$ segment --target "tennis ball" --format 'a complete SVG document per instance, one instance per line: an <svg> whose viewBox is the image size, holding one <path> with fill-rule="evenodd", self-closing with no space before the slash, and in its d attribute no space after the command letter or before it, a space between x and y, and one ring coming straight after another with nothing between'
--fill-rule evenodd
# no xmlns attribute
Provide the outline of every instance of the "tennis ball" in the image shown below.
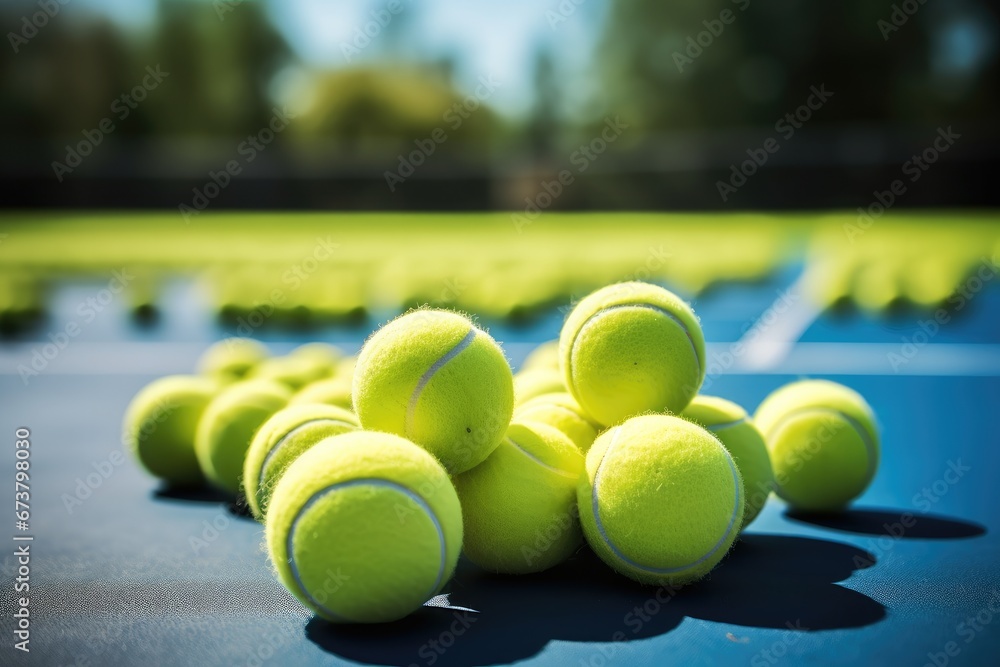
<svg viewBox="0 0 1000 667"><path fill-rule="evenodd" d="M315 381L330 375L332 370L327 364L317 364L316 360L306 355L299 356L293 355L289 355L281 357L272 357L261 362L248 373L247 377L254 379L268 379L284 384L295 391Z"/></svg>
<svg viewBox="0 0 1000 667"><path fill-rule="evenodd" d="M268 552L281 582L304 604L320 616L334 622L382 622L400 619L437 594L453 574L462 544L462 512L456 492L443 467L430 454L401 437L385 433L358 431L326 438L292 463L276 486L269 505L265 530Z"/></svg>
<svg viewBox="0 0 1000 667"><path fill-rule="evenodd" d="M551 340L538 345L532 352L528 354L520 368L521 372L543 368L558 370L559 366L558 340Z"/></svg>
<svg viewBox="0 0 1000 667"><path fill-rule="evenodd" d="M225 381L232 382L245 377L252 368L270 356L266 347L258 341L247 338L234 337L219 341L211 346L203 353L198 362L197 366L199 374L212 376Z"/></svg>
<svg viewBox="0 0 1000 667"><path fill-rule="evenodd" d="M827 380L804 380L785 385L768 396L758 408L754 420L763 435L769 451L774 474L776 494L797 509L811 511L832 511L842 509L865 490L875 475L880 457L879 435L873 410L858 393L842 385Z"/></svg>
<svg viewBox="0 0 1000 667"><path fill-rule="evenodd" d="M583 457L577 448L563 433L548 425L511 423L502 442L483 463L453 478L463 510L464 532L463 552L473 563L486 570L511 574L539 572L562 562L576 550L582 540L576 504L576 486L584 465Z"/></svg>
<svg viewBox="0 0 1000 667"><path fill-rule="evenodd" d="M538 396L551 393L564 392L566 388L561 373L554 369L535 369L517 373L514 377L514 386L515 404L520 405Z"/></svg>
<svg viewBox="0 0 1000 667"><path fill-rule="evenodd" d="M687 405L697 392L705 373L705 354L703 334L695 314L678 296L658 286L640 282L626 282L599 289L579 302L567 318L560 335L560 362L566 385L572 395L595 421L608 427L628 417L648 411L677 413Z"/></svg>
<svg viewBox="0 0 1000 667"><path fill-rule="evenodd" d="M352 410L352 390L353 378L349 376L342 376L338 375L332 378L319 380L307 385L295 394L292 399L292 404L318 403L337 406L348 410Z"/></svg>
<svg viewBox="0 0 1000 667"><path fill-rule="evenodd" d="M335 370L343 356L343 352L337 347L330 344L319 342L313 342L304 344L294 349L289 356L305 358L313 361L316 365L328 369L328 375L333 375Z"/></svg>
<svg viewBox="0 0 1000 667"><path fill-rule="evenodd" d="M712 433L721 441L735 461L743 479L745 494L745 506L742 527L746 527L754 520L763 508L773 488L773 477L769 455L763 437L742 407L730 401L714 396L699 395L686 407L681 416L702 426Z"/></svg>
<svg viewBox="0 0 1000 667"><path fill-rule="evenodd" d="M350 411L339 407L317 404L289 405L275 413L258 429L251 442L243 468L243 488L251 510L255 517L262 519L266 513L267 505L275 485L289 465L300 455L325 437L336 435L360 428L357 419Z"/></svg>
<svg viewBox="0 0 1000 667"><path fill-rule="evenodd" d="M586 473L578 485L578 499L584 536L599 557L615 570L639 582L658 585L681 586L701 579L721 561L738 535L744 511L743 483L734 461L720 441L702 427L678 417L663 415L645 415L630 419L600 435L586 457Z"/></svg>
<svg viewBox="0 0 1000 667"><path fill-rule="evenodd" d="M207 478L217 486L233 493L238 493L246 455L252 439L258 428L274 413L286 405L291 396L287 387L273 380L243 380L226 388L209 403L197 427L195 441L195 449L201 469Z"/></svg>
<svg viewBox="0 0 1000 667"><path fill-rule="evenodd" d="M335 377L344 376L353 377L355 371L357 360L357 356L350 356L341 359L336 368L334 374Z"/></svg>
<svg viewBox="0 0 1000 667"><path fill-rule="evenodd" d="M406 314L388 323L367 340L358 358L353 387L353 404L363 428L401 435L423 447L440 460L451 474L457 474L480 464L499 444L510 421L513 408L513 378L508 362L496 342L464 316L446 310L422 309Z"/></svg>
<svg viewBox="0 0 1000 667"><path fill-rule="evenodd" d="M569 437L581 452L587 454L601 427L591 420L571 395L564 392L545 394L534 398L518 406L515 410L513 420L521 422L534 422L553 426Z"/></svg>
<svg viewBox="0 0 1000 667"><path fill-rule="evenodd" d="M214 379L196 376L170 376L153 381L139 392L128 406L123 423L123 438L142 466L153 475L175 485L193 485L204 481L195 452L195 434L200 417L220 386Z"/></svg>

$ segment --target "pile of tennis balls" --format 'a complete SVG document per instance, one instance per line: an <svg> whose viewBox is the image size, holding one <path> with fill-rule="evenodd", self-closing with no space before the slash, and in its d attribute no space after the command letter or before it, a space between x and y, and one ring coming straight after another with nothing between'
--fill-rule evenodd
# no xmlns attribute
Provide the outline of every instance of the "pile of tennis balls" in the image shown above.
<svg viewBox="0 0 1000 667"><path fill-rule="evenodd" d="M559 340L539 346L515 377L499 344L465 315L440 309L416 309L389 322L368 339L356 360L318 342L275 359L258 343L241 338L217 344L202 358L199 375L162 378L142 390L128 409L124 428L138 459L151 473L173 484L208 484L245 497L253 515L264 523L267 548L279 580L317 615L336 622L385 622L405 617L442 590L454 572L460 553L485 570L513 574L536 572L558 565L586 544L613 569L643 584L681 586L701 579L718 564L773 491L796 510L838 511L863 492L874 476L879 457L879 437L873 412L862 397L844 386L821 380L798 381L773 392L750 418L743 408L725 399L697 394L705 375L705 344L699 321L685 301L658 285L630 281L601 288L578 303L565 321Z"/></svg>

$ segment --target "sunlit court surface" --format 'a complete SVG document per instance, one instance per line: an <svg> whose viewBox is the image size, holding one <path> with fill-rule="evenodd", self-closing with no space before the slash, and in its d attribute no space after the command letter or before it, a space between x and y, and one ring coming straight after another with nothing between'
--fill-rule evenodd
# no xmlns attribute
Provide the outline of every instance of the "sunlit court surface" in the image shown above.
<svg viewBox="0 0 1000 667"><path fill-rule="evenodd" d="M985 2L773 6L748 0L670 4L600 0L544 3L278 2L7 2L0 10L6 43L0 75L0 180L0 487L10 512L0 560L0 656L4 665L377 665L467 667L494 665L994 665L1000 646L1000 540L996 406L1000 404L1000 217L992 167L998 156L997 11Z"/></svg>

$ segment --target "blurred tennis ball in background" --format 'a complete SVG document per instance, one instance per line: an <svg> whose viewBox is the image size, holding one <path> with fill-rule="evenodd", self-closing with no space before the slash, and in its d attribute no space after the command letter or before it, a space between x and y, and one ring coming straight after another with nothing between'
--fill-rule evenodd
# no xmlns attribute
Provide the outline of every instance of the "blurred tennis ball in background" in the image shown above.
<svg viewBox="0 0 1000 667"><path fill-rule="evenodd" d="M625 282L598 289L578 303L565 322L560 337L560 362L566 385L572 395L595 421L606 426L647 411L676 413L683 409L697 393L705 374L705 348L701 327L692 309L676 295L659 286L640 282Z"/></svg>
<svg viewBox="0 0 1000 667"><path fill-rule="evenodd" d="M331 378L324 379L308 384L295 394L292 399L292 404L319 403L337 406L352 411L352 392L353 378L349 376L338 375Z"/></svg>
<svg viewBox="0 0 1000 667"><path fill-rule="evenodd" d="M874 412L860 394L840 384L825 380L803 380L783 386L768 396L757 409L754 420L763 435L769 451L775 482L775 492L793 508L808 511L834 511L842 509L864 492L874 477L880 458L879 435Z"/></svg>
<svg viewBox="0 0 1000 667"><path fill-rule="evenodd" d="M171 484L180 486L200 484L204 479L195 452L195 435L199 421L205 409L221 386L215 379L198 376L177 375L165 377L154 381L142 389L128 406L123 422L123 436L130 449L144 468L153 475Z"/></svg>
<svg viewBox="0 0 1000 667"><path fill-rule="evenodd" d="M261 343L252 339L235 337L219 341L210 346L202 355L197 363L198 373L215 377L223 381L232 382L244 377L258 364L270 356L266 347Z"/></svg>
<svg viewBox="0 0 1000 667"><path fill-rule="evenodd" d="M301 345L295 348L289 355L298 358L303 358L311 360L316 366L326 369L325 375L334 375L338 365L344 356L342 350L335 346L330 344L319 342L312 342Z"/></svg>
<svg viewBox="0 0 1000 667"><path fill-rule="evenodd" d="M550 368L537 368L533 370L521 371L514 376L514 392L516 405L520 405L538 396L546 394L566 391L562 375L558 370Z"/></svg>
<svg viewBox="0 0 1000 667"><path fill-rule="evenodd" d="M530 353L526 357L520 368L520 372L531 370L547 368L557 370L559 369L559 363L558 340L552 340L540 344Z"/></svg>
<svg viewBox="0 0 1000 667"><path fill-rule="evenodd" d="M341 359L338 363L334 373L335 377L347 376L348 377L353 377L357 362L357 356L349 356Z"/></svg>
<svg viewBox="0 0 1000 667"><path fill-rule="evenodd" d="M428 450L442 462L451 474L460 473L481 463L499 444L510 421L513 409L513 379L509 365L499 345L465 316L447 310L421 309L403 315L385 325L371 336L361 350L354 375L353 404L363 428L402 435Z"/></svg>
<svg viewBox="0 0 1000 667"><path fill-rule="evenodd" d="M272 357L262 361L249 371L246 378L271 380L284 384L294 391L320 379L329 376L333 368L324 362L318 362L312 355L299 355L291 354L286 356Z"/></svg>

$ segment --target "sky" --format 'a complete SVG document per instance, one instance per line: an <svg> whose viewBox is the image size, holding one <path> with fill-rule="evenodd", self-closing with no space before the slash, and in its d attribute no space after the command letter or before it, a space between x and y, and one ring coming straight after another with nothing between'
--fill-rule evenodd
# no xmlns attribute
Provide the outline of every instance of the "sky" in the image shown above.
<svg viewBox="0 0 1000 667"><path fill-rule="evenodd" d="M469 91L474 89L480 76L491 76L501 84L489 103L499 111L515 115L529 111L533 100L533 64L540 47L553 51L557 76L570 103L587 96L587 77L607 0L482 0L474 3L463 0L396 0L401 8L395 15L388 14L390 0L263 0L276 27L307 65L342 67L379 58L380 40L387 32L404 24L414 37L416 54L405 54L435 60L450 56L456 64L456 84ZM77 6L105 14L120 24L142 28L155 20L156 0L76 0ZM384 27L368 26L373 35L370 44L353 52L357 31L373 20L372 12L392 17Z"/></svg>

